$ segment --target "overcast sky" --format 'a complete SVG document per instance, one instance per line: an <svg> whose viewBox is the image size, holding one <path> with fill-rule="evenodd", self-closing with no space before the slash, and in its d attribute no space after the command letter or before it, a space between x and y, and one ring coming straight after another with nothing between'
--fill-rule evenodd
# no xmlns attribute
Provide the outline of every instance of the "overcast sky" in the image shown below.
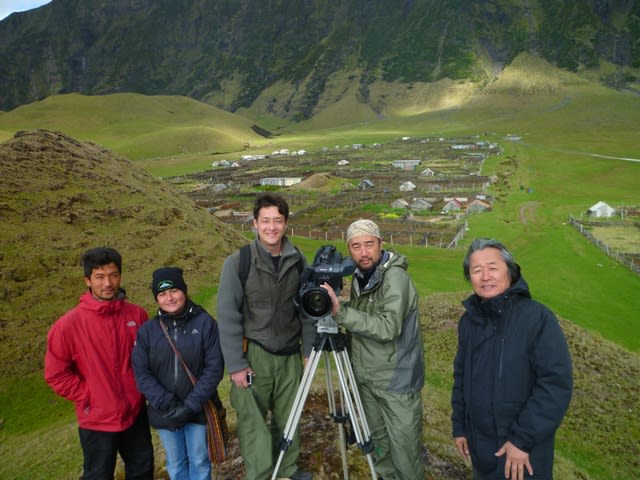
<svg viewBox="0 0 640 480"><path fill-rule="evenodd" d="M14 12L29 10L48 3L52 0L0 0L0 21L9 15Z"/></svg>

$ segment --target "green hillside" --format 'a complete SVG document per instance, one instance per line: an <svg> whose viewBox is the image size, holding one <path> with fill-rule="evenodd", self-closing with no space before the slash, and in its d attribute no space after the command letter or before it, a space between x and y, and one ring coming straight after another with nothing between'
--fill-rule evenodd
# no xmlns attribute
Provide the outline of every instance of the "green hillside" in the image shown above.
<svg viewBox="0 0 640 480"><path fill-rule="evenodd" d="M55 96L30 104L22 106L0 117L0 140L7 139L17 130L39 128L61 131L80 140L89 140L106 146L132 160L164 157L169 164L174 157L187 156L193 152L210 154L242 150L263 139L251 129L252 124L249 120L186 97L172 96L148 96L127 93L104 96L91 96L72 94Z"/></svg>

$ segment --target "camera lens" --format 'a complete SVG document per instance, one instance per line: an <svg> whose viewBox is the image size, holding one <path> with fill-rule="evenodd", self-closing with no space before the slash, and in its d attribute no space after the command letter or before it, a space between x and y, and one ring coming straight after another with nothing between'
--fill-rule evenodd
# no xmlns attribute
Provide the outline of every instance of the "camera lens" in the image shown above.
<svg viewBox="0 0 640 480"><path fill-rule="evenodd" d="M301 305L304 312L311 317L323 317L332 311L332 301L327 291L320 287L313 287L303 294Z"/></svg>

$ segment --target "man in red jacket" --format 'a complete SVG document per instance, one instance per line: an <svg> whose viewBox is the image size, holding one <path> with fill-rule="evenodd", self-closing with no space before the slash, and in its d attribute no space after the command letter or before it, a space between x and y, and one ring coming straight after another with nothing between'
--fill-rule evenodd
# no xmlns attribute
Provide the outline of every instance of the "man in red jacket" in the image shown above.
<svg viewBox="0 0 640 480"><path fill-rule="evenodd" d="M118 452L124 462L126 480L153 479L154 465L153 450L144 399L137 389L131 362L131 354L138 328L149 318L144 308L125 301L125 292L120 288L122 261L120 254L115 249L101 247L86 251L83 257L84 274L87 291L81 295L79 304L56 321L49 331L45 359L45 380L58 395L74 402L79 425L80 441L84 456L83 480L113 479Z"/></svg>

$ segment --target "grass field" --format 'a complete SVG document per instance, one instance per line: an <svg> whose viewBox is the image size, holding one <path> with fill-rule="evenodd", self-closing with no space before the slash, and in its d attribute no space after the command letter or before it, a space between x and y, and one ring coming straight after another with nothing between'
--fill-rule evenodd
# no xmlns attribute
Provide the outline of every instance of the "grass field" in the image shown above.
<svg viewBox="0 0 640 480"><path fill-rule="evenodd" d="M462 275L461 262L469 240L482 235L498 238L512 249L535 298L548 305L559 316L623 348L627 371L635 371L640 345L640 278L593 246L567 223L569 214L577 215L601 199L611 205L640 205L640 162L594 156L639 159L637 128L640 123L640 97L611 91L570 76L560 78L554 93L544 96L513 95L502 91L451 101L445 106L431 104L419 109L420 98L414 98L386 118L375 118L349 123L349 108L334 107L341 117L295 125L278 122L279 136L268 140L251 131L251 121L181 97L143 97L131 94L100 97L69 95L55 97L0 115L0 141L11 137L16 130L35 128L57 129L78 139L94 141L128 157L157 177L203 170L215 159L239 157L243 152L266 152L279 148L319 149L324 146L381 142L402 136L472 135L488 131L501 139L510 134L521 136L520 142L500 141L505 153L484 163L484 175L509 173L509 187L498 182L493 193L498 199L492 212L471 217L466 238L457 250L416 247L392 247L409 257L410 271L421 295L431 301L439 295L454 295L457 303L470 290ZM0 433L0 478L76 478L79 454L70 405L51 394L39 375L19 380L0 380L0 410L4 419ZM629 395L606 399L606 391L596 400L618 408L597 419L597 425L588 425L594 410L581 410L584 399L580 390L576 408L585 419L571 419L559 435L557 464L561 471L580 470L583 474L558 477L603 480L633 478L635 463L623 452L607 451L607 456L598 456L597 442L626 443L640 435L637 414L619 413ZM429 417L438 427L428 434L437 452L449 455L447 420L451 332L441 332L435 325L430 338L428 387L425 394L430 406ZM615 425L625 418L631 438L607 438L599 423ZM622 390L637 388L620 368L611 368L620 378L602 377L603 388L622 384ZM603 348L597 340L575 344L575 356L592 355ZM215 284L194 294L211 311L215 311ZM322 242L295 237L295 241L310 259ZM589 374L610 367L592 362Z"/></svg>

